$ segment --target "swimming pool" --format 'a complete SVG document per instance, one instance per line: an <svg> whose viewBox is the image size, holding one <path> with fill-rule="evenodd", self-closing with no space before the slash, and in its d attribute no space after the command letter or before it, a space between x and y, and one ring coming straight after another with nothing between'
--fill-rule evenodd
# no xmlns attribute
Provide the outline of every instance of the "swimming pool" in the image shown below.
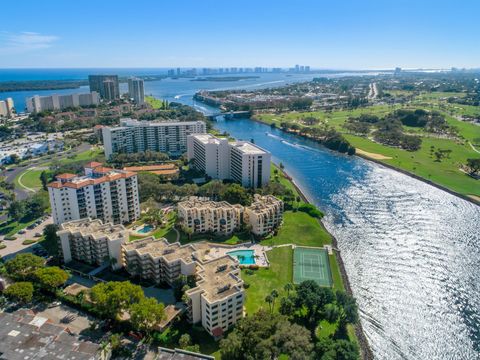
<svg viewBox="0 0 480 360"><path fill-rule="evenodd" d="M144 225L144 226L136 231L139 233L147 233L151 232L154 228L154 226L152 225Z"/></svg>
<svg viewBox="0 0 480 360"><path fill-rule="evenodd" d="M236 258L237 258L241 265L250 265L255 264L255 261L254 250L237 250L235 251L227 252L227 255L228 254Z"/></svg>

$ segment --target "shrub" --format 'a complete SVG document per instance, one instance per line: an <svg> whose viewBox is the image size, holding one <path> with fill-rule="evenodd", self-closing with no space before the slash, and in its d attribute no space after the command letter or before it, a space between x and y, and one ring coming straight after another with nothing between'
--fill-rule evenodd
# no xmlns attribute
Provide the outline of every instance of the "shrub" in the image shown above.
<svg viewBox="0 0 480 360"><path fill-rule="evenodd" d="M3 249L5 249L7 246L6 245L2 243L1 245L0 243L0 250Z"/></svg>
<svg viewBox="0 0 480 360"><path fill-rule="evenodd" d="M244 288L247 289L250 287L250 284L246 282L244 282Z"/></svg>
<svg viewBox="0 0 480 360"><path fill-rule="evenodd" d="M321 219L324 215L321 211L317 209L314 205L306 203L307 204L303 204L298 207L298 210L304 212L308 214L312 217Z"/></svg>
<svg viewBox="0 0 480 360"><path fill-rule="evenodd" d="M24 245L28 245L32 244L36 242L36 240L28 239L25 240L21 243Z"/></svg>
<svg viewBox="0 0 480 360"><path fill-rule="evenodd" d="M13 236L6 236L5 235L4 240L7 240L12 241L17 239L17 237Z"/></svg>
<svg viewBox="0 0 480 360"><path fill-rule="evenodd" d="M259 268L259 266L255 264L251 264L253 265L249 265L249 269L252 270L258 270Z"/></svg>

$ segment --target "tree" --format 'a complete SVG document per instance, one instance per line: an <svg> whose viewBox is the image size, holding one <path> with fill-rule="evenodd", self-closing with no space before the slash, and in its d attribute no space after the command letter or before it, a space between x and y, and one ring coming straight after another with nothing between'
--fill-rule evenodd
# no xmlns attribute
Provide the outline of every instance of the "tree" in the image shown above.
<svg viewBox="0 0 480 360"><path fill-rule="evenodd" d="M25 203L20 201L12 201L8 209L8 214L9 218L15 221L17 221L21 219L25 214Z"/></svg>
<svg viewBox="0 0 480 360"><path fill-rule="evenodd" d="M265 311L261 310L256 313L240 320L226 338L220 341L220 348L223 358L231 360L256 359L276 359L282 354L287 355L289 359L296 360L301 360L310 358L313 346L310 342L311 338L308 330L301 326L290 323L286 317L278 314L271 314Z"/></svg>
<svg viewBox="0 0 480 360"><path fill-rule="evenodd" d="M54 291L68 280L69 276L67 272L55 266L51 266L53 267L48 267L40 268L35 271L34 276L39 283L45 290Z"/></svg>
<svg viewBox="0 0 480 360"><path fill-rule="evenodd" d="M47 191L47 185L49 181L49 179L48 175L46 171L42 171L40 175L40 178L42 185L43 190Z"/></svg>
<svg viewBox="0 0 480 360"><path fill-rule="evenodd" d="M148 333L165 317L164 304L159 302L153 298L143 298L138 302L131 305L129 309L131 320L132 325L140 330Z"/></svg>
<svg viewBox="0 0 480 360"><path fill-rule="evenodd" d="M275 289L274 288L271 292L270 296L271 296L273 300L272 307L274 310L275 306L276 298L278 298L279 294L277 290Z"/></svg>
<svg viewBox="0 0 480 360"><path fill-rule="evenodd" d="M293 298L289 296L287 297L282 297L280 301L280 306L279 310L280 314L287 316L291 316L294 313L295 309L295 304Z"/></svg>
<svg viewBox="0 0 480 360"><path fill-rule="evenodd" d="M30 282L18 282L11 285L6 289L4 293L6 297L14 301L21 303L28 303L32 301L33 295L33 284Z"/></svg>
<svg viewBox="0 0 480 360"><path fill-rule="evenodd" d="M96 307L102 314L111 318L116 318L121 312L129 309L131 305L137 303L145 297L141 287L133 284L128 281L123 282L115 282L99 283L92 287L90 291L90 295L93 302L95 303Z"/></svg>
<svg viewBox="0 0 480 360"><path fill-rule="evenodd" d="M34 274L36 270L44 267L45 261L43 258L37 256L30 253L17 254L13 259L9 260L5 263L5 267L8 273L12 278L24 280L28 278Z"/></svg>
<svg viewBox="0 0 480 360"><path fill-rule="evenodd" d="M306 317L310 325L312 332L321 317L323 311L326 304L332 303L335 299L335 296L333 292L330 288L320 287L315 281L307 280L298 285L296 291L295 304L297 308L305 307L306 311Z"/></svg>
<svg viewBox="0 0 480 360"><path fill-rule="evenodd" d="M272 295L270 294L265 297L265 303L266 301L269 305L269 308L271 314L273 310L272 304L274 303L274 299Z"/></svg>
<svg viewBox="0 0 480 360"><path fill-rule="evenodd" d="M333 340L330 338L320 338L315 347L315 359L326 360L358 360L360 356L358 346L354 343L350 341L341 339L337 340Z"/></svg>
<svg viewBox="0 0 480 360"><path fill-rule="evenodd" d="M191 338L189 334L186 333L182 335L179 340L179 346L181 349L185 349L191 345L192 345L192 343Z"/></svg>
<svg viewBox="0 0 480 360"><path fill-rule="evenodd" d="M470 159L467 159L467 166L468 166L470 170L470 174L475 174L479 172L480 172L480 158L475 158L477 159L472 158L468 158Z"/></svg>
<svg viewBox="0 0 480 360"><path fill-rule="evenodd" d="M228 202L231 204L238 204L246 206L251 204L252 200L252 197L249 192L245 188L238 184L234 183L229 185L222 195L223 200Z"/></svg>
<svg viewBox="0 0 480 360"><path fill-rule="evenodd" d="M49 224L44 227L43 234L45 243L51 245L47 248L56 249L57 249L59 240L59 238L57 234L58 229L59 229L58 225L54 224Z"/></svg>

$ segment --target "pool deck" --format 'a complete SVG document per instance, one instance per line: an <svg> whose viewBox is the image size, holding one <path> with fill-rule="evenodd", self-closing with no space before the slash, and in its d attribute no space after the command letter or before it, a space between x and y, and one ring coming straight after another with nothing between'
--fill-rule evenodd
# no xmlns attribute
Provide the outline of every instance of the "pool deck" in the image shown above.
<svg viewBox="0 0 480 360"><path fill-rule="evenodd" d="M266 253L267 251L272 250L272 247L265 246L258 244L252 244L228 245L224 245L212 243L207 243L210 245L211 249L209 256L213 259L227 255L228 252L243 250L254 250L255 264L261 267L269 267L269 262ZM244 264L243 266L249 267L249 265Z"/></svg>
<svg viewBox="0 0 480 360"><path fill-rule="evenodd" d="M141 224L143 225L139 225L134 228L129 229L129 230L132 235L139 236L144 236L146 237L152 234L156 229L156 227L148 224ZM152 226L152 229L148 232L139 232L146 226Z"/></svg>

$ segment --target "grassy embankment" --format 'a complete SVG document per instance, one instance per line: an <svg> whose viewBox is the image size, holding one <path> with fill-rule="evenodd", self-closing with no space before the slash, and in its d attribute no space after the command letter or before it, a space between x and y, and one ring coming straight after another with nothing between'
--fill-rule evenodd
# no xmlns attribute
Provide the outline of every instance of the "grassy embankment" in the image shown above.
<svg viewBox="0 0 480 360"><path fill-rule="evenodd" d="M432 134L422 131L417 128L404 127L406 132L414 133L422 137L422 145L420 150L412 152L375 143L372 139L349 134L342 126L349 117L355 117L361 114L375 114L381 117L401 107L382 105L348 111L346 110L327 113L322 111L312 112L294 112L282 114L264 114L256 115L257 119L268 124L274 123L278 126L283 122L297 123L303 125L301 119L308 116L312 116L321 120L317 126L327 123L342 133L356 148L370 153L383 155L385 158L377 160L411 173L445 187L457 193L469 196L480 196L480 183L460 170L460 166L466 163L467 158L479 158L480 154L474 151L470 145L479 142L480 134L480 127L466 122L460 121L450 115L454 110L458 113L472 111L471 107L441 102L442 97L428 97L420 95L404 108L423 108L427 110L437 110L444 114L449 125L456 127L459 133L464 139L450 139L440 138ZM439 163L431 153L432 145L434 149L451 150L450 158L444 158Z"/></svg>

